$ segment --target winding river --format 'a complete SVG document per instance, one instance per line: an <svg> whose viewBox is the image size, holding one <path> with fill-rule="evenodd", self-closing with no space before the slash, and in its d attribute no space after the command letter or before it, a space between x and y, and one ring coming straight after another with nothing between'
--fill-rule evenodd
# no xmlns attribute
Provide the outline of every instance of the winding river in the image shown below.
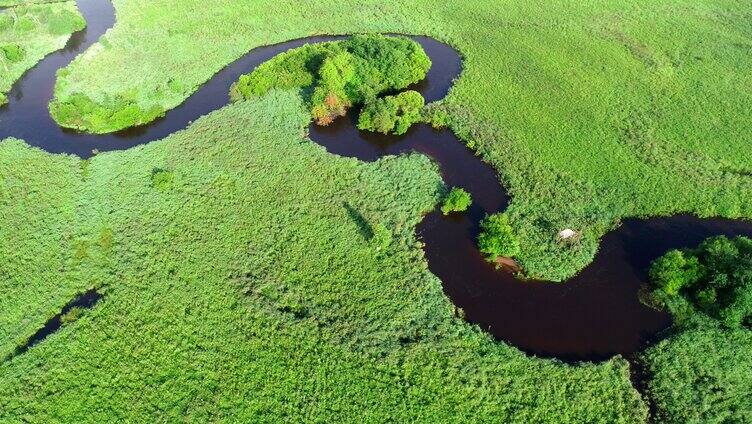
<svg viewBox="0 0 752 424"><path fill-rule="evenodd" d="M475 202L467 214L445 217L437 211L427 215L417 229L419 237L423 240L430 270L441 279L446 293L456 305L464 310L467 320L478 325L496 337L532 354L572 361L605 359L614 355L638 352L670 326L670 319L665 313L648 308L638 301L638 291L645 282L649 262L671 248L691 246L712 235L752 235L752 222L711 219L703 220L687 216L627 221L617 230L606 235L594 262L574 278L562 284L518 280L511 274L496 270L482 258L475 246L479 222L486 214L505 210L508 200L494 170L479 159L449 131L438 132L425 125L414 126L405 136L395 137L358 132L351 117L340 119L328 127L310 127L310 138L332 153L372 161L386 155L415 151L426 154L438 163L447 185L465 187L472 195ZM192 121L227 104L229 87L238 77L279 53L305 44L332 40L338 37L313 37L255 49L220 71L185 102L152 124L109 135L89 135L61 129L50 118L47 107L52 95L56 72L84 51L114 24L114 11L111 3L98 0L77 0L88 25L87 29L74 35L64 50L49 55L19 81L9 95L9 105L0 110L0 139L13 136L52 153L70 153L86 158L100 152L125 149L165 137L188 126ZM430 102L444 97L461 71L461 58L452 48L427 37L412 37L424 47L434 64L426 80L414 87Z"/></svg>

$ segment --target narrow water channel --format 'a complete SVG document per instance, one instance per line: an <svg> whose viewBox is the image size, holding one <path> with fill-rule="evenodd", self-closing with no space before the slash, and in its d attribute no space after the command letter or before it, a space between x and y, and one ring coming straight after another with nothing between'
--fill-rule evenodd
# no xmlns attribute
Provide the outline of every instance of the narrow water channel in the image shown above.
<svg viewBox="0 0 752 424"><path fill-rule="evenodd" d="M691 246L712 235L752 235L752 222L717 220L705 220L684 216L645 220L629 220L619 229L607 235L594 262L575 278L561 284L517 280L510 274L496 270L482 258L475 246L479 221L487 214L504 210L508 198L493 169L481 161L449 131L438 132L425 125L414 126L405 136L393 137L360 132L356 129L352 115L325 127L311 126L309 137L332 153L372 161L386 155L417 151L430 156L440 167L446 184L466 188L473 196L474 204L467 214L445 217L437 211L427 215L416 231L424 243L430 270L441 279L447 296L465 312L468 321L478 324L496 337L532 354L569 360L602 360L617 354L630 354L638 351L670 325L669 316L640 304L637 296L640 286L646 282L646 272L649 262L671 248ZM305 44L332 40L338 37L313 37L255 49L223 69L180 106L168 112L164 118L149 125L109 135L88 135L62 129L49 117L47 106L52 94L56 71L86 49L114 23L114 11L110 3L100 0L79 0L78 4L88 23L87 29L74 35L64 51L52 54L27 73L9 95L10 104L0 110L0 138L16 137L52 153L68 153L88 158L96 151L122 150L165 137L188 126L192 121L227 104L229 87L238 77L279 53ZM412 37L424 47L434 64L426 80L414 87L430 102L443 98L461 71L461 58L452 48L427 37Z"/></svg>
<svg viewBox="0 0 752 424"><path fill-rule="evenodd" d="M12 355L14 357L22 354L35 345L39 343L53 333L60 329L65 323L63 317L75 308L84 309L91 309L104 297L95 289L91 289L76 297L63 307L61 311L46 322L43 327L34 334L22 345L18 347Z"/></svg>

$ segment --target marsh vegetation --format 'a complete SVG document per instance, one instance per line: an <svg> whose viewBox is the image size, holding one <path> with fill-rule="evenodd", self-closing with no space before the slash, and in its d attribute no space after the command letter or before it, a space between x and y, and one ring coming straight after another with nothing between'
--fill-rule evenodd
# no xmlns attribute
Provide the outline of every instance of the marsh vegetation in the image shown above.
<svg viewBox="0 0 752 424"><path fill-rule="evenodd" d="M460 49L466 69L447 99L426 106L418 93L397 93L424 78L431 62L413 40L370 34L289 51L240 79L231 92L234 104L210 114L183 131L143 147L82 160L72 156L46 154L12 138L0 144L0 280L0 355L14 352L74 295L95 286L108 288L108 301L91 311L72 308L59 317L64 326L28 351L0 364L0 420L63 421L171 421L179 419L257 421L283 416L294 421L365 421L646 422L648 405L629 380L629 364L620 357L575 365L528 356L465 322L466 313L447 301L440 282L429 270L414 226L443 200L442 213L478 214L467 191L446 191L435 164L423 155L409 154L368 163L329 155L306 139L308 123L330 124L356 105L363 105L362 129L401 135L417 120L452 129L465 143L496 168L515 200L504 214L489 210L477 240L486 258L516 257L529 275L561 281L585 266L593 257L600 237L624 217L690 212L704 216L750 217L750 160L746 153L748 94L740 80L749 67L744 26L748 6L707 2L633 5L610 0L594 7L555 1L532 14L528 4L473 1L373 4L316 0L304 3L217 2L210 13L194 13L207 5L191 0L170 3L116 0L119 23L59 76L50 112L63 126L101 133L149 123L183 101L219 69L255 46L318 33L389 32L432 34ZM655 404L660 422L746 422L751 419L748 239L713 239L694 249L670 252L653 267L654 300L678 318L670 335L640 356L651 376L646 394ZM0 57L8 66L25 63L32 50L15 40L2 46ZM43 28L62 34L81 27L68 18ZM574 227L578 237L563 244L557 234Z"/></svg>
<svg viewBox="0 0 752 424"><path fill-rule="evenodd" d="M0 11L0 107L8 102L7 95L13 85L26 71L32 67L48 54L63 48L73 32L81 30L85 27L85 22L77 9L74 1L58 1L53 3L36 5L28 2L6 2L0 2L0 6L11 6L4 10Z"/></svg>
<svg viewBox="0 0 752 424"><path fill-rule="evenodd" d="M86 162L71 156L47 154L10 139L0 143L0 162L5 188L0 211L14 223L0 227L2 269L15 276L39 276L24 288L13 279L2 279L5 293L18 293L3 298L2 329L5 352L37 328L24 322L42 323L92 280L107 287L107 300L11 361L0 364L0 421L22 416L42 421L176 420L189 415L197 421L233 420L254 421L284 415L293 420L357 421L445 421L450 419L528 421L572 420L642 422L648 411L628 379L628 363L619 357L600 364L569 365L531 357L492 338L455 315L438 279L428 271L414 229L424 213L434 209L445 193L438 170L426 156L413 154L367 163L331 155L303 137L312 117L298 93L274 90L263 96L230 105L201 119L185 131L136 149L98 155ZM7 176L21 165L26 171L23 184ZM50 305L30 312L29 305ZM90 401L104 406L92 410Z"/></svg>

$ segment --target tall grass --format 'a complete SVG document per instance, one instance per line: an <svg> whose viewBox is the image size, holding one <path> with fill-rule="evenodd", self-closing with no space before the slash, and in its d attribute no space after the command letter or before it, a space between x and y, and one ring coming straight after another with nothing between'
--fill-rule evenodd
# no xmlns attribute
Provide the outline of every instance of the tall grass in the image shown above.
<svg viewBox="0 0 752 424"><path fill-rule="evenodd" d="M709 319L701 319L702 323L694 323L651 348L643 355L651 378L648 385L649 394L656 406L657 413L656 422L667 423L744 423L752 421L752 332L748 329L727 329Z"/></svg>

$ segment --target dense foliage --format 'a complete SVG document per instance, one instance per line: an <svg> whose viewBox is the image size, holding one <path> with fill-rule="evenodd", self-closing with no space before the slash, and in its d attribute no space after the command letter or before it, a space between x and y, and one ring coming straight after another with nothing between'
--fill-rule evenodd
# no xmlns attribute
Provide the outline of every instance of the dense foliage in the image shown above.
<svg viewBox="0 0 752 424"><path fill-rule="evenodd" d="M2 53L2 59L10 63L14 63L22 60L25 55L24 49L18 44L13 43L0 46L0 53Z"/></svg>
<svg viewBox="0 0 752 424"><path fill-rule="evenodd" d="M648 387L648 393L656 407L657 415L654 422L672 424L716 424L752 422L752 331L744 329L728 329L719 327L711 322L684 330L650 348L644 356L651 377Z"/></svg>
<svg viewBox="0 0 752 424"><path fill-rule="evenodd" d="M750 292L752 288L752 240L744 237L729 238L720 236L707 239L695 249L672 250L654 262L650 270L650 279L654 289L652 298L658 304L668 308L675 319L673 334L667 339L650 348L643 356L651 378L648 385L649 394L656 406L658 422L675 423L739 423L752 421L752 332L749 327L752 305Z"/></svg>
<svg viewBox="0 0 752 424"><path fill-rule="evenodd" d="M85 23L73 1L60 1L51 4L35 5L20 5L0 11L0 106L7 102L6 94L11 88L14 82L49 53L63 48L72 33L85 28ZM0 6L12 6L26 2L9 2L4 3L0 2Z"/></svg>
<svg viewBox="0 0 752 424"><path fill-rule="evenodd" d="M752 240L745 237L728 238L722 236L707 239L696 249L672 250L654 262L650 271L651 282L655 288L654 298L669 308L676 318L681 320L698 311L718 320L729 328L748 327L752 326Z"/></svg>
<svg viewBox="0 0 752 424"><path fill-rule="evenodd" d="M472 198L470 194L462 188L453 187L444 200L441 209L444 216L454 212L464 212L472 205Z"/></svg>
<svg viewBox="0 0 752 424"><path fill-rule="evenodd" d="M481 232L478 238L478 245L479 249L489 261L494 261L500 257L516 257L520 252L520 245L518 239L506 213L498 213L486 217L480 224Z"/></svg>
<svg viewBox="0 0 752 424"><path fill-rule="evenodd" d="M235 101L263 95L273 89L300 89L309 103L312 115L318 124L326 125L339 116L343 116L351 105L375 102L377 96L385 92L402 89L425 78L431 63L421 46L408 38L377 35L355 35L345 40L304 46L281 54L260 66L250 74L244 75L232 86L230 96ZM414 113L413 107L416 102L415 95L408 95L397 100L389 100L396 107L403 107L406 113Z"/></svg>
<svg viewBox="0 0 752 424"><path fill-rule="evenodd" d="M629 381L628 363L619 358L599 364L570 365L529 357L456 317L438 279L429 272L414 230L424 213L433 209L444 193L437 167L424 155L408 155L367 163L333 156L304 137L310 117L298 95L271 91L267 96L233 104L202 118L185 131L129 151L101 154L86 162L69 156L47 154L10 139L0 143L0 308L0 348L4 354L24 341L78 294L94 286L105 296L93 307L21 355L0 364L0 422L276 422L282 419L292 422L644 422L648 410Z"/></svg>
<svg viewBox="0 0 752 424"><path fill-rule="evenodd" d="M422 112L425 102L421 94L415 91L409 90L392 96L387 96L369 101L362 110L359 116L358 125L358 129L386 134L391 133L397 135L403 135L413 124L422 120Z"/></svg>

